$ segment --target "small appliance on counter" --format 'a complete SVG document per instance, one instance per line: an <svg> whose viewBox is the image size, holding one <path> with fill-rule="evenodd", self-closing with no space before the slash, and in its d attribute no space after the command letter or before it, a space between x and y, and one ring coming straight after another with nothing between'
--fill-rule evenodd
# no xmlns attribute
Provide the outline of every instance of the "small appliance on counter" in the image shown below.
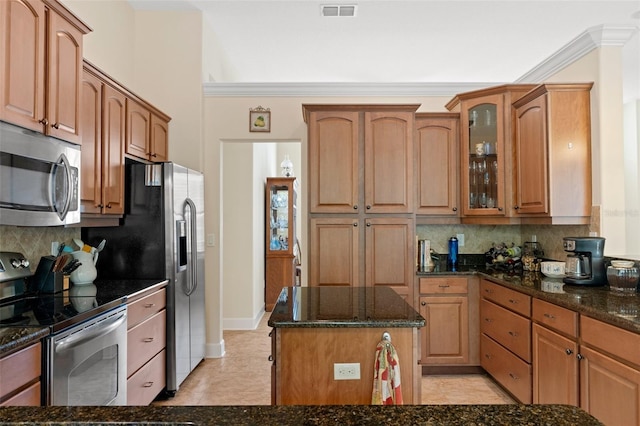
<svg viewBox="0 0 640 426"><path fill-rule="evenodd" d="M605 239L601 237L563 237L563 247L566 252L570 253L567 257L565 272L566 276L563 278L563 282L570 285L593 286L601 286L607 284L604 257L604 251Z"/></svg>

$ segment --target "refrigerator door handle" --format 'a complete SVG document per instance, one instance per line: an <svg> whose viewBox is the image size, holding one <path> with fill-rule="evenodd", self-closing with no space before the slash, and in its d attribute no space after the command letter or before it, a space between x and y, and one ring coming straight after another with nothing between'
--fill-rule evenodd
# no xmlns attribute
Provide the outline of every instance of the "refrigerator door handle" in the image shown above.
<svg viewBox="0 0 640 426"><path fill-rule="evenodd" d="M190 284L187 287L186 295L191 295L195 290L197 286L197 228L196 205L190 198L186 198L183 210L186 218L187 207L190 211L189 235L191 246L191 257L189 261Z"/></svg>

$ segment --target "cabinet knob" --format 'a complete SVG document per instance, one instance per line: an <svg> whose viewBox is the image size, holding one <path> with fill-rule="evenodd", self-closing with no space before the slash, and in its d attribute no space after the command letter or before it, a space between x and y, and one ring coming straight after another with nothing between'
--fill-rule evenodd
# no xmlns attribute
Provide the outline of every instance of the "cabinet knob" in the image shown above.
<svg viewBox="0 0 640 426"><path fill-rule="evenodd" d="M155 153L149 153L150 156L155 158L156 156L157 158L157 154Z"/></svg>
<svg viewBox="0 0 640 426"><path fill-rule="evenodd" d="M109 204L107 204L106 208L110 209L111 207L112 209L112 206L110 202Z"/></svg>
<svg viewBox="0 0 640 426"><path fill-rule="evenodd" d="M422 301L421 304L421 306L425 306L428 304L424 301Z"/></svg>
<svg viewBox="0 0 640 426"><path fill-rule="evenodd" d="M366 205L366 209L369 210L371 209L371 205Z"/></svg>
<svg viewBox="0 0 640 426"><path fill-rule="evenodd" d="M354 222L353 225L354 227L358 227L358 223L356 222Z"/></svg>
<svg viewBox="0 0 640 426"><path fill-rule="evenodd" d="M499 210L497 211L503 211L503 208L501 207L496 208Z"/></svg>
<svg viewBox="0 0 640 426"><path fill-rule="evenodd" d="M568 347L565 351L565 353L568 355L570 355L574 352L570 349Z"/></svg>
<svg viewBox="0 0 640 426"><path fill-rule="evenodd" d="M354 205L353 208L355 210L359 209L358 208L358 205Z"/></svg>
<svg viewBox="0 0 640 426"><path fill-rule="evenodd" d="M518 210L519 208L518 204L517 206L516 204L514 207L515 210Z"/></svg>
<svg viewBox="0 0 640 426"><path fill-rule="evenodd" d="M584 357L584 356L579 353L576 356L576 357L579 361L585 358Z"/></svg>
<svg viewBox="0 0 640 426"><path fill-rule="evenodd" d="M45 125L45 127L49 123L47 118L41 118L43 119L39 120L39 123Z"/></svg>
<svg viewBox="0 0 640 426"><path fill-rule="evenodd" d="M370 221L369 223L368 221L366 224L367 227L370 227L371 225Z"/></svg>
<svg viewBox="0 0 640 426"><path fill-rule="evenodd" d="M272 361L274 360L273 355L269 355L268 360L269 361L273 362Z"/></svg>
<svg viewBox="0 0 640 426"><path fill-rule="evenodd" d="M59 129L59 123L55 123L50 126L56 129Z"/></svg>
<svg viewBox="0 0 640 426"><path fill-rule="evenodd" d="M452 210L452 211L457 212L458 208L457 210L457 207L453 207Z"/></svg>
<svg viewBox="0 0 640 426"><path fill-rule="evenodd" d="M102 208L105 206L102 204L98 204L97 206L98 208Z"/></svg>

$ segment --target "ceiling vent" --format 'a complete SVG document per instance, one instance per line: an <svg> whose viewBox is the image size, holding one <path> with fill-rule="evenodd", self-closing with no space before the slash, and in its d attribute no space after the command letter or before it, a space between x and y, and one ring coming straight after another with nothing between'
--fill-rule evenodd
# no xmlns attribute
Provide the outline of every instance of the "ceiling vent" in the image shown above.
<svg viewBox="0 0 640 426"><path fill-rule="evenodd" d="M356 13L357 5L321 5L321 16L326 17L355 17Z"/></svg>

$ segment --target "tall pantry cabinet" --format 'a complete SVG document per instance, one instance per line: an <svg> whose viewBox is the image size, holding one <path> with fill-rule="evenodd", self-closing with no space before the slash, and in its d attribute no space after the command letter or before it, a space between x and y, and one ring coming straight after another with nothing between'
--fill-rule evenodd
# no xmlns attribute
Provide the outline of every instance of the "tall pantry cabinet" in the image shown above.
<svg viewBox="0 0 640 426"><path fill-rule="evenodd" d="M310 223L309 234L309 286L390 286L412 305L414 276L414 217L413 210L414 150L413 133L415 112L420 105L315 105L305 104L303 108L305 120L308 126L309 161L308 190Z"/></svg>

